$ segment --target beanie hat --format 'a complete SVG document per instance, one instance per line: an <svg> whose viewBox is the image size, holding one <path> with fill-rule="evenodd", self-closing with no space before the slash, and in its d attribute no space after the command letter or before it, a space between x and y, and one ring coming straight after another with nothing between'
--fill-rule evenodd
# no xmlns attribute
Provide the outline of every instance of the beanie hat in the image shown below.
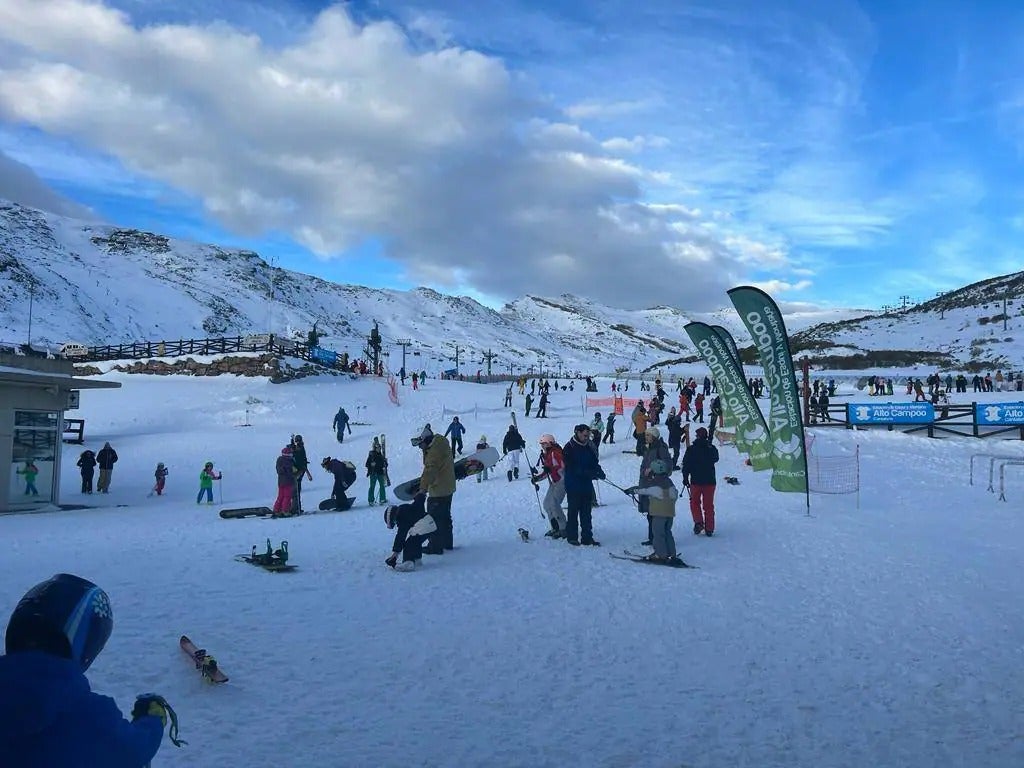
<svg viewBox="0 0 1024 768"><path fill-rule="evenodd" d="M696 437L699 439L708 439L708 431L705 427L701 427L696 430Z"/></svg>
<svg viewBox="0 0 1024 768"><path fill-rule="evenodd" d="M646 428L645 434L656 439L660 438L660 431L657 426L650 426Z"/></svg>
<svg viewBox="0 0 1024 768"><path fill-rule="evenodd" d="M291 455L293 451L292 450L291 446L289 445L284 447L281 452L282 455Z"/></svg>

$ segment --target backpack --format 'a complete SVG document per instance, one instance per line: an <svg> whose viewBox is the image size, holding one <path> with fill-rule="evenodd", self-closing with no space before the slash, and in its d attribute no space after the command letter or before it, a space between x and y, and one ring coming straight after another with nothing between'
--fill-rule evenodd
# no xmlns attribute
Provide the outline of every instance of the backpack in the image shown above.
<svg viewBox="0 0 1024 768"><path fill-rule="evenodd" d="M355 481L357 476L355 465L350 461L343 461L341 462L343 469L341 476L343 481L347 487L351 486Z"/></svg>

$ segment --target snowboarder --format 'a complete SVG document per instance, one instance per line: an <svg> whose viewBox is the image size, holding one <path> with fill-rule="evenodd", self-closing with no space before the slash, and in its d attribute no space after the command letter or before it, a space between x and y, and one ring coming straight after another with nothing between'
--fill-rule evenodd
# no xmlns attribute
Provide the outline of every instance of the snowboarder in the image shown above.
<svg viewBox="0 0 1024 768"><path fill-rule="evenodd" d="M478 452L486 449L490 447L487 441L486 435L481 435L481 436L476 445L476 449ZM487 480L489 475L489 467L485 466L482 472L478 473L476 477L477 484Z"/></svg>
<svg viewBox="0 0 1024 768"><path fill-rule="evenodd" d="M339 460L329 456L322 459L321 466L334 477L334 481L331 498L335 500L335 509L343 511L350 509L355 500L346 495L345 491L354 484L356 477L355 465L348 461Z"/></svg>
<svg viewBox="0 0 1024 768"><path fill-rule="evenodd" d="M388 506L383 517L389 530L397 527L391 553L384 562L395 570L408 571L414 570L420 566L423 552L422 545L427 536L437 530L436 521L425 511L423 495L417 495L411 503ZM398 556L401 552L403 562L398 565Z"/></svg>
<svg viewBox="0 0 1024 768"><path fill-rule="evenodd" d="M618 417L614 411L609 413L606 423L606 430L602 442L605 443L614 444L614 437L615 429L614 431L615 419Z"/></svg>
<svg viewBox="0 0 1024 768"><path fill-rule="evenodd" d="M690 508L694 524L693 531L696 536L703 532L709 537L713 535L715 528L715 515L714 498L716 486L715 464L719 459L718 449L711 443L708 430L701 427L697 429L695 439L685 452L682 465L683 485L690 489Z"/></svg>
<svg viewBox="0 0 1024 768"><path fill-rule="evenodd" d="M278 488L278 494L273 507L273 517L284 517L291 514L293 493L295 485L294 464L292 457L292 445L287 445L282 450L275 464Z"/></svg>
<svg viewBox="0 0 1024 768"><path fill-rule="evenodd" d="M165 487L166 479L168 474L168 470L163 462L158 462L154 474L155 483L153 491L156 495L161 495Z"/></svg>
<svg viewBox="0 0 1024 768"><path fill-rule="evenodd" d="M97 462L94 451L87 449L82 452L76 464L80 469L82 481L82 493L90 495L93 491L93 486L94 470Z"/></svg>
<svg viewBox="0 0 1024 768"><path fill-rule="evenodd" d="M562 449L564 464L564 474L567 499L567 520L565 537L569 544L576 545L600 546L593 536L591 515L593 498L593 479L605 479L605 474L599 463L591 446L589 425L577 423L573 436Z"/></svg>
<svg viewBox="0 0 1024 768"><path fill-rule="evenodd" d="M24 495L28 495L39 496L35 483L39 470L32 458L26 460L24 467L16 470L16 474L22 475L26 484Z"/></svg>
<svg viewBox="0 0 1024 768"><path fill-rule="evenodd" d="M112 448L109 442L105 442L103 447L96 456L96 460L100 470L97 486L97 490L102 493L108 493L114 464L117 462L118 458L116 451Z"/></svg>
<svg viewBox="0 0 1024 768"><path fill-rule="evenodd" d="M442 436L435 436L427 425L417 437L412 438L412 443L423 451L423 470L419 484L420 494L428 494L426 509L435 522L438 530L430 536L425 553L436 555L453 548L453 526L451 510L452 500L456 487L453 456L447 440Z"/></svg>
<svg viewBox="0 0 1024 768"><path fill-rule="evenodd" d="M458 416L454 416L452 421L449 425L444 434L446 438L451 434L451 449L453 460L457 451L460 456L463 451L463 443L462 436L466 430L465 426L460 422Z"/></svg>
<svg viewBox="0 0 1024 768"><path fill-rule="evenodd" d="M333 420L332 425L336 432L336 438L338 443L343 443L346 429L351 436L352 431L349 417L344 408L340 407Z"/></svg>
<svg viewBox="0 0 1024 768"><path fill-rule="evenodd" d="M542 505L550 523L550 529L544 536L556 539L564 537L567 522L561 506L566 494L564 476L564 463L562 450L552 434L543 434L539 440L542 452L539 460L541 467L539 473L531 473L531 482L535 485L546 476L549 483Z"/></svg>
<svg viewBox="0 0 1024 768"><path fill-rule="evenodd" d="M207 504L213 504L213 496L212 492L213 480L220 480L223 474L214 472L214 465L212 461L207 461L199 476L200 484L200 488L197 497L196 503L200 504L204 493L207 497Z"/></svg>
<svg viewBox="0 0 1024 768"><path fill-rule="evenodd" d="M113 624L109 598L103 590L91 582L72 574L60 573L34 587L23 596L12 613L6 631L6 655L0 657L0 708L5 714L0 720L0 735L4 764L27 766L147 766L160 748L164 725L173 712L162 697L150 694L137 698L131 722L126 721L112 699L91 691L85 674L111 635Z"/></svg>
<svg viewBox="0 0 1024 768"><path fill-rule="evenodd" d="M372 507L375 503L375 490L379 489L376 494L380 504L385 504L387 500L386 495L386 475L388 467L388 463L383 454L379 438L374 436L373 442L365 463L366 470L369 481L368 502Z"/></svg>
<svg viewBox="0 0 1024 768"><path fill-rule="evenodd" d="M502 446L503 454L508 457L508 462L511 468L507 470L507 477L509 482L519 477L519 462L522 451L525 447L525 441L517 429L515 425L510 425L508 431L503 439Z"/></svg>
<svg viewBox="0 0 1024 768"><path fill-rule="evenodd" d="M309 462L302 436L297 434L292 436L292 456L295 474L295 489L293 495L291 512L295 514L303 514L301 498L303 477L313 480L308 468Z"/></svg>

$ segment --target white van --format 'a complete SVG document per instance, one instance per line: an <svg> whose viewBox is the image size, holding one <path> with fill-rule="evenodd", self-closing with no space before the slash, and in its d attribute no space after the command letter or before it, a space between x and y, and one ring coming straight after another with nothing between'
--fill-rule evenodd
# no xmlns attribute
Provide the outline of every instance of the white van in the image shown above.
<svg viewBox="0 0 1024 768"><path fill-rule="evenodd" d="M84 357L88 356L88 349L84 344L73 342L66 342L59 348L58 353L59 356L66 359L72 359Z"/></svg>

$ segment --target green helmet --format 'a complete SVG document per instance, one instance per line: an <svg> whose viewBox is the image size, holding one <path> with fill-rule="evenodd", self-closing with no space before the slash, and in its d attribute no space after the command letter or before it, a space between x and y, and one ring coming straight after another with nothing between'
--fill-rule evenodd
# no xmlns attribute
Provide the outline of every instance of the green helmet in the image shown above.
<svg viewBox="0 0 1024 768"><path fill-rule="evenodd" d="M667 475L669 472L669 467L668 463L661 459L654 459L649 466L651 473L655 475Z"/></svg>

